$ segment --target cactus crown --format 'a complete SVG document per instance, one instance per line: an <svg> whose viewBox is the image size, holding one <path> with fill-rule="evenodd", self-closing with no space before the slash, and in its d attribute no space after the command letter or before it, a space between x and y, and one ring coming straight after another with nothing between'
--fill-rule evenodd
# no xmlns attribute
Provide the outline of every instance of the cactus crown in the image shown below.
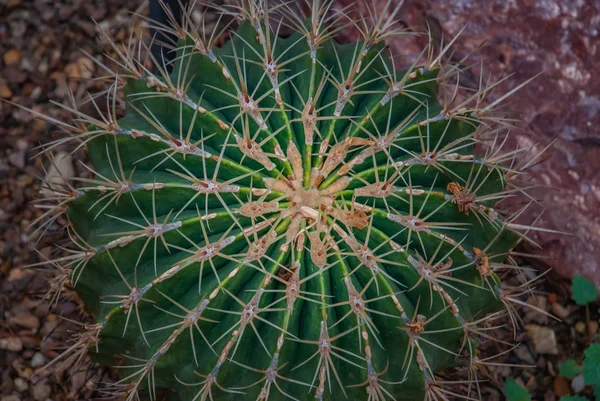
<svg viewBox="0 0 600 401"><path fill-rule="evenodd" d="M122 378L106 391L129 399L234 400L325 400L444 399L452 393L436 373L456 367L476 372L478 339L493 337L485 331L489 321L507 307L512 313L513 292L501 288L498 273L521 236L509 217L493 209L496 202L519 190L517 152L503 152L502 127L505 121L493 113L499 101L481 107L492 86L479 89L462 101L455 97L438 103L438 85L458 81L459 68L441 68L448 45L436 54L430 45L410 69L399 73L383 40L401 33L389 4L367 20L352 21L363 40L342 46L332 39L348 15L331 11L331 3L312 1L306 18L288 3L271 6L266 1L245 0L240 6L218 10L239 20L238 28L229 34L227 23L203 33L186 11L181 24L161 28L179 36L172 64L153 59L157 73L135 58L145 47L115 46L121 69L108 92L108 112L101 118L92 118L70 108L78 116L74 124L61 124L88 149L92 178L78 178L79 185L53 189L58 204L42 218L50 222L66 211L74 247L68 256L57 258L68 280L97 319L79 338L78 352L90 350L98 361L119 366ZM123 86L126 116L116 119L117 96ZM482 157L474 155L474 146L491 138ZM281 26L296 31L284 39L278 34ZM230 37L222 47L214 46L225 33Z"/></svg>

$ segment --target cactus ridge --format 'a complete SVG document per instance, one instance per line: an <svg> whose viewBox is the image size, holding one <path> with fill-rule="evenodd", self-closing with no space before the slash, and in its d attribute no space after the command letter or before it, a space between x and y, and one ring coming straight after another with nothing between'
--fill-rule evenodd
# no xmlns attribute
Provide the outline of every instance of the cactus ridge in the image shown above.
<svg viewBox="0 0 600 401"><path fill-rule="evenodd" d="M152 60L160 71L155 74L133 56L144 47L116 47L122 58L108 94L108 113L98 120L70 108L78 118L73 124L60 123L74 135L49 145L49 150L75 137L86 147L92 167L86 166L92 176L54 192L55 208L42 218L51 221L66 212L74 245L68 255L55 260L97 321L77 341L78 358L89 349L98 362L117 365L121 379L106 390L108 395L125 395L125 399L238 400L388 400L447 399L455 394L436 373L456 367L476 371L476 341L491 337L488 326L507 306L512 317L514 295L501 287L497 273L521 237L512 218L493 209L496 202L519 191L519 151L504 151L504 120L493 113L500 100L481 107L493 86L481 87L465 101L438 101L439 84L446 85L460 70L441 65L449 44L436 54L430 45L410 69L399 72L383 40L399 33L390 1L382 12L372 14L373 24L354 22L363 39L351 44L336 44L334 37L347 15L330 11L331 4L313 1L307 20L286 4L273 6L254 0L221 12L242 21L223 46L214 46L230 25L222 23L206 34L195 28L188 10L182 24L167 28L179 37L171 73L163 60ZM126 115L117 120L117 96L124 86ZM476 156L473 147L491 137L484 155ZM285 39L279 33L281 26L296 30Z"/></svg>

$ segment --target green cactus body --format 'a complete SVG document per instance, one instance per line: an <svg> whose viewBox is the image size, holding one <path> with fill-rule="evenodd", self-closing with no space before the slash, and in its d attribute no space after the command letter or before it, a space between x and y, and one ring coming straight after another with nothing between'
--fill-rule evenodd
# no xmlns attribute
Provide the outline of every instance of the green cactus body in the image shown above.
<svg viewBox="0 0 600 401"><path fill-rule="evenodd" d="M492 155L474 156L475 134L487 129L473 110L450 110L437 102L439 63L430 59L426 66L398 73L384 45L383 21L365 33L365 41L339 45L318 24L328 20L317 12L304 24L296 23L298 31L285 39L267 27L269 14L252 2L242 13L246 18L222 48L210 48L193 33L180 40L172 72L154 75L142 68L125 78L126 117L88 127L87 147L94 179L84 179L66 209L79 250L68 261L71 281L88 308L97 318L90 347L96 361L120 367L121 379L111 391L124 393L128 399L209 400L384 400L421 400L438 392L436 372L471 365L477 322L503 309L502 290L492 265L502 263L519 238L493 206L505 187L507 172Z"/></svg>

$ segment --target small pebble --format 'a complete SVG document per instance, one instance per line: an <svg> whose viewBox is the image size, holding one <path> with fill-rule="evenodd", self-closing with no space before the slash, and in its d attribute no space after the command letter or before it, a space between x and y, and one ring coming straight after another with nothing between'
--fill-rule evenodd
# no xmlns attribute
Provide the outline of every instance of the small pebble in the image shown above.
<svg viewBox="0 0 600 401"><path fill-rule="evenodd" d="M17 372L19 376L20 377L27 380L28 379L33 375L33 370L28 366L26 366L23 360L19 358L20 359L15 359L11 364L11 365Z"/></svg>
<svg viewBox="0 0 600 401"><path fill-rule="evenodd" d="M18 63L21 59L21 52L17 48L9 50L4 54L4 61L6 65L9 65Z"/></svg>
<svg viewBox="0 0 600 401"><path fill-rule="evenodd" d="M40 327L40 323L39 319L35 316L28 312L23 311L18 313L14 316L9 319L11 323L25 328L32 329L36 329Z"/></svg>
<svg viewBox="0 0 600 401"><path fill-rule="evenodd" d="M595 334L598 330L598 322L596 321L590 321L589 327L589 331L591 334Z"/></svg>
<svg viewBox="0 0 600 401"><path fill-rule="evenodd" d="M22 350L23 349L23 345L21 341L18 337L10 337L6 338L0 339L0 349L1 349L14 352L18 352Z"/></svg>
<svg viewBox="0 0 600 401"><path fill-rule="evenodd" d="M570 312L569 308L566 307L557 302L553 302L551 306L551 309L554 314L555 315L561 319L565 319L569 316Z"/></svg>
<svg viewBox="0 0 600 401"><path fill-rule="evenodd" d="M59 152L54 157L51 164L48 166L46 175L44 181L56 186L65 185L69 179L75 175L75 172L73 166L73 158L71 154L66 152ZM42 194L47 196L52 193L49 189L44 187L41 191Z"/></svg>
<svg viewBox="0 0 600 401"><path fill-rule="evenodd" d="M559 397L563 397L568 396L570 392L569 389L569 384L567 380L567 379L560 375L556 375L554 379L553 384L554 393Z"/></svg>
<svg viewBox="0 0 600 401"><path fill-rule="evenodd" d="M536 361L535 360L525 345L521 345L515 349L515 353L519 359L526 363L530 365L534 365Z"/></svg>
<svg viewBox="0 0 600 401"><path fill-rule="evenodd" d="M50 396L51 392L51 388L49 384L45 383L37 383L32 389L32 394L33 398L37 401L44 401Z"/></svg>
<svg viewBox="0 0 600 401"><path fill-rule="evenodd" d="M28 383L23 379L19 377L14 379L13 383L16 390L22 393L23 392L27 391L29 387Z"/></svg>
<svg viewBox="0 0 600 401"><path fill-rule="evenodd" d="M7 99L8 99L12 98L13 94L12 90L9 87L5 82L4 80L0 80L0 98Z"/></svg>
<svg viewBox="0 0 600 401"><path fill-rule="evenodd" d="M31 367L34 368L38 368L44 366L45 362L46 362L45 357L42 353L38 352L36 352L33 356L31 360Z"/></svg>
<svg viewBox="0 0 600 401"><path fill-rule="evenodd" d="M12 394L12 395L1 396L0 399L0 401L21 401L21 397L20 396L16 394Z"/></svg>
<svg viewBox="0 0 600 401"><path fill-rule="evenodd" d="M526 388L530 391L532 391L536 389L537 388L537 384L536 377L532 375L527 381L526 384Z"/></svg>
<svg viewBox="0 0 600 401"><path fill-rule="evenodd" d="M530 309L525 316L526 321L533 322L540 324L546 323L548 319L547 315L534 309ZM539 309L543 311L547 311L548 302L546 297L542 296L538 296L527 299L527 303L534 306Z"/></svg>
<svg viewBox="0 0 600 401"><path fill-rule="evenodd" d="M577 393L581 392L585 387L585 385L584 378L582 374L578 375L572 379L571 383L571 387L574 392Z"/></svg>
<svg viewBox="0 0 600 401"><path fill-rule="evenodd" d="M528 335L532 340L534 344L536 352L542 354L546 354L557 355L558 353L557 342L555 332L551 328L532 324L530 324L525 326Z"/></svg>
<svg viewBox="0 0 600 401"><path fill-rule="evenodd" d="M40 331L42 335L46 336L53 332L56 328L59 322L57 321L53 321L47 320L43 325L41 330Z"/></svg>
<svg viewBox="0 0 600 401"><path fill-rule="evenodd" d="M18 268L12 268L9 273L8 282L13 283L15 283L26 278L27 274L25 273L24 269Z"/></svg>

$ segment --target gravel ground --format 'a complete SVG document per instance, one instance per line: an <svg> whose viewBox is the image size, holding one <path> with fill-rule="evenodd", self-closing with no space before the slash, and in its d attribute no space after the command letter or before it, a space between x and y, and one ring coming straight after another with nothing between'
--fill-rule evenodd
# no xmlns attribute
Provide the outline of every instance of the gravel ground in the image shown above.
<svg viewBox="0 0 600 401"><path fill-rule="evenodd" d="M65 293L52 305L44 298L53 276L43 269L26 269L22 267L49 258L52 245L64 241L64 233L57 230L60 225L53 225L41 236L35 234L30 224L43 213L31 203L39 196L41 177L50 164L47 157L37 156L36 146L60 135L56 128L5 102L0 102L0 401L91 399L99 382L111 380L112 376L106 369L84 362L79 369L68 369L75 361L67 359L41 372L37 371L68 346L67 341L79 327L78 323L89 319L76 299ZM125 40L138 25L131 25L131 12L137 10L142 1L31 1L9 0L0 3L0 97L60 119L69 119L69 113L51 104L50 99L63 103L68 96L63 80L77 99L85 99L86 91L95 92L103 87L104 83L88 79L102 73L88 55L107 61L103 53L106 49L98 38L99 28L114 40ZM60 161L77 174L85 173L76 160L84 156L77 153ZM66 148L57 150L63 152L72 150Z"/></svg>
<svg viewBox="0 0 600 401"><path fill-rule="evenodd" d="M97 390L98 383L114 380L114 372L84 361L78 369L70 369L75 360L62 361L44 370L38 370L71 344L68 340L81 324L90 321L74 294L63 293L53 304L44 297L53 275L44 269L27 269L22 267L50 257L51 246L64 240L64 235L55 224L42 236L36 235L30 224L43 213L31 203L39 196L41 175L51 164L46 157L36 155L36 145L61 136L56 128L5 102L0 102L0 401L89 399L102 396ZM0 0L0 97L61 119L69 119L69 113L51 104L50 99L62 103L68 99L68 92L61 83L65 76L67 86L78 100L84 99L86 91L95 92L105 84L88 78L103 73L91 60L89 55L104 61L106 48L98 38L99 28L115 41L127 39L131 32L140 30L139 23L131 23L131 12L139 9L142 1L48 1ZM534 365L530 367L509 366L481 367L480 376L490 381L483 386L484 398L500 401L502 384L507 377L514 377L530 390L535 399L551 401L578 389L557 375L559 363L570 357L580 358L584 349L593 339L597 330L598 304L593 306L591 324L586 327L584 310L569 301L568 282L551 273L541 289L527 301L564 320L560 323L532 310L524 309L522 315L527 328L517 339L522 345L508 353L504 362L511 365ZM477 10L479 18L470 24L466 35L457 44L458 54L469 51L485 39L496 40L502 17L490 18L480 1L451 0L447 6L432 9L428 1L408 1L405 6L406 22L419 27L426 21L436 20L441 33L451 35ZM512 70L524 56L518 50L523 42L510 41L510 32L504 30L500 37L507 39L482 50L490 62L488 68L494 74ZM545 106L535 118L526 120L526 124L540 130L547 124L543 116L570 113L572 127L589 121L575 116L572 104L560 104L543 97ZM78 161L86 156L76 153L56 162L78 174L84 174ZM564 5L558 2L559 14L539 14L548 18L576 18L583 9L575 7L568 16L563 15ZM549 240L554 255L564 255L570 240ZM515 95L514 104L534 103L535 90ZM496 343L486 344L484 355L493 355L503 351ZM531 53L539 55L549 44L532 44ZM406 43L402 50L408 53L415 50L417 43ZM539 261L527 260L543 271L548 267ZM587 159L574 157L574 170ZM525 2L509 2L527 11ZM551 153L552 157L566 150L562 147ZM560 59L562 49L556 48L556 57ZM570 190L578 193L577 185L573 184ZM551 226L558 223L554 217L550 219ZM510 12L518 14L519 10L508 7ZM591 174L584 165L582 174ZM568 87L576 94L579 87ZM64 154L72 149L57 149ZM555 2L545 1L547 7Z"/></svg>

